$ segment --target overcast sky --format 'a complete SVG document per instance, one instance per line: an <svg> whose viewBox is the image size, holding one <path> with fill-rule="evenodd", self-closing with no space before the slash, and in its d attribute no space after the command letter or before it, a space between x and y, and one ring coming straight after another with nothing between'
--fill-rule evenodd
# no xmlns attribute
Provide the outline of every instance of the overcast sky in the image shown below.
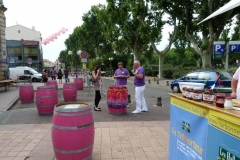
<svg viewBox="0 0 240 160"><path fill-rule="evenodd" d="M43 45L43 58L48 59L53 62L58 58L60 51L66 49L64 42L68 37L68 35L72 33L74 28L82 24L82 15L90 10L92 5L96 5L100 3L102 4L106 4L106 0L46 0L3 0L5 7L9 9L5 12L6 20L6 27L16 25L16 23L26 27L30 28L34 25L36 30L41 32L43 40L44 39L60 30L63 27L67 28L69 31L62 35L56 40L47 45ZM168 37L168 31L172 31L172 27L165 27L163 37L163 41L158 48L162 49L166 46Z"/></svg>

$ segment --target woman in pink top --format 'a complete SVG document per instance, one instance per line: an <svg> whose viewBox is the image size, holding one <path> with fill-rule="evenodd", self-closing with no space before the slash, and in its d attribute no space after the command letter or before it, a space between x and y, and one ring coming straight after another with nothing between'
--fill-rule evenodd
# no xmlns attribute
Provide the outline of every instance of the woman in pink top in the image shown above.
<svg viewBox="0 0 240 160"><path fill-rule="evenodd" d="M101 108L98 107L99 103L101 99L100 86L102 84L101 75L101 67L99 66L98 65L92 73L92 75L94 79L94 83L95 97L95 105L94 110L97 111L101 111Z"/></svg>

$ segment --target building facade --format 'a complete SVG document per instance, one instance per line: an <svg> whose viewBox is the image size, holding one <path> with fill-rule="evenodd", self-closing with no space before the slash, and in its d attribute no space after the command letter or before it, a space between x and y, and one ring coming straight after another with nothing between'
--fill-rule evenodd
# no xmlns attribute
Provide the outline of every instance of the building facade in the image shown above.
<svg viewBox="0 0 240 160"><path fill-rule="evenodd" d="M47 59L43 59L43 67L54 67L55 65L56 64Z"/></svg>
<svg viewBox="0 0 240 160"><path fill-rule="evenodd" d="M3 80L5 78L4 75L4 69L5 71L7 67L6 62L6 56L7 58L6 49L6 43L5 32L6 24L6 20L4 12L8 10L7 9L3 4L3 2L4 1L0 0L0 34L1 32L0 37L0 80Z"/></svg>
<svg viewBox="0 0 240 160"><path fill-rule="evenodd" d="M42 68L41 57L39 45L39 42L37 41L31 41L23 40L19 41L15 40L7 40L7 59L8 67L10 68L14 68L18 66L28 66L40 72L41 72ZM31 59L31 61L28 60ZM30 63L32 64L29 64Z"/></svg>
<svg viewBox="0 0 240 160"><path fill-rule="evenodd" d="M42 72L43 64L43 56L41 39L41 34L39 31L35 31L35 28L30 29L26 27L19 25L14 25L16 26L7 27L6 30L7 50L7 63L9 68L13 68L19 66L29 66L34 69L40 72Z"/></svg>

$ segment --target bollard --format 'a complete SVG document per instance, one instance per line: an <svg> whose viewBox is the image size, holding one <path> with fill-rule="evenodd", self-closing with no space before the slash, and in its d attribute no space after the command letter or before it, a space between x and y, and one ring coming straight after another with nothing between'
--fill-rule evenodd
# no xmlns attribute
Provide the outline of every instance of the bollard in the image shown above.
<svg viewBox="0 0 240 160"><path fill-rule="evenodd" d="M151 82L149 78L148 82L150 85Z"/></svg>
<svg viewBox="0 0 240 160"><path fill-rule="evenodd" d="M159 97L158 96L156 106L162 107L162 99L163 98Z"/></svg>
<svg viewBox="0 0 240 160"><path fill-rule="evenodd" d="M159 80L157 80L157 84L159 84Z"/></svg>
<svg viewBox="0 0 240 160"><path fill-rule="evenodd" d="M166 81L166 85L169 86L169 81Z"/></svg>
<svg viewBox="0 0 240 160"><path fill-rule="evenodd" d="M131 95L129 93L128 98L128 103L131 104Z"/></svg>
<svg viewBox="0 0 240 160"><path fill-rule="evenodd" d="M156 78L154 78L154 81L156 81Z"/></svg>

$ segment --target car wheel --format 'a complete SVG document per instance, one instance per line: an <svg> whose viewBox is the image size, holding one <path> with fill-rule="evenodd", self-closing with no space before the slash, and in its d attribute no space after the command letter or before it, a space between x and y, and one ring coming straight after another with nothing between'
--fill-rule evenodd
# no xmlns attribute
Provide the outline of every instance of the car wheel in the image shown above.
<svg viewBox="0 0 240 160"><path fill-rule="evenodd" d="M32 79L33 82L37 82L37 79L35 78Z"/></svg>
<svg viewBox="0 0 240 160"><path fill-rule="evenodd" d="M173 93L179 93L180 91L179 87L176 85L174 85L172 91L173 89Z"/></svg>

